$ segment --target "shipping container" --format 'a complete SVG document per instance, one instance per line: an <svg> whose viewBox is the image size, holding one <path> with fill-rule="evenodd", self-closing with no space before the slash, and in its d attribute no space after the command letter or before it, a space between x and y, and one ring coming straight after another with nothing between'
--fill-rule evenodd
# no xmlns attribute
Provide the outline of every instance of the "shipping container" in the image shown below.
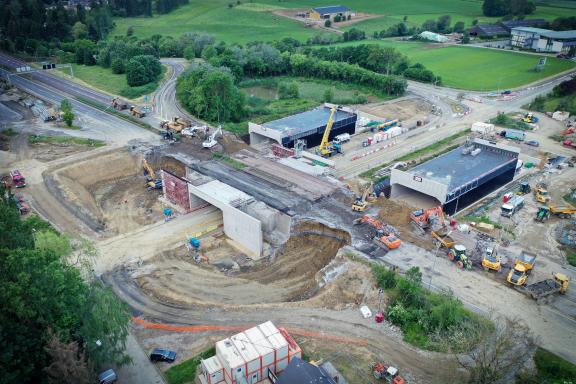
<svg viewBox="0 0 576 384"><path fill-rule="evenodd" d="M477 122L472 124L471 131L486 135L490 135L495 133L495 128L494 124L490 124L481 122Z"/></svg>

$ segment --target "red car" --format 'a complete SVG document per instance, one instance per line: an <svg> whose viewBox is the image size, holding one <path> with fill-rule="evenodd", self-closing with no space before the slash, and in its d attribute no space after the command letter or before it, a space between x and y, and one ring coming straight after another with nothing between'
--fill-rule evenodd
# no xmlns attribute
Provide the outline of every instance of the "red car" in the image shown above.
<svg viewBox="0 0 576 384"><path fill-rule="evenodd" d="M576 149L576 142L573 142L569 140L567 140L563 142L563 145L568 147Z"/></svg>

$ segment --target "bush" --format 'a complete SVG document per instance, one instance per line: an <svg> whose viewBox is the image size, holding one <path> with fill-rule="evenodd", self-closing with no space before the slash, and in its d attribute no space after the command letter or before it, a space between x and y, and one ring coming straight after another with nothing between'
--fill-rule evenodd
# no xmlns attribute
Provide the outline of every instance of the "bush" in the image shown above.
<svg viewBox="0 0 576 384"><path fill-rule="evenodd" d="M323 97L323 101L326 102L332 102L334 98L334 89L331 87L325 90Z"/></svg>
<svg viewBox="0 0 576 384"><path fill-rule="evenodd" d="M278 95L280 99L291 99L298 98L299 96L299 90L298 86L295 82L291 82L289 83L281 83L278 87Z"/></svg>
<svg viewBox="0 0 576 384"><path fill-rule="evenodd" d="M125 67L124 62L123 60L119 58L114 58L111 65L112 72L115 74L121 74L125 73Z"/></svg>
<svg viewBox="0 0 576 384"><path fill-rule="evenodd" d="M324 26L328 28L331 27L332 23L329 19L327 19L324 24Z"/></svg>
<svg viewBox="0 0 576 384"><path fill-rule="evenodd" d="M384 267L379 265L374 265L372 268L373 273L378 285L379 286L385 289L391 289L396 287L396 274L395 272Z"/></svg>

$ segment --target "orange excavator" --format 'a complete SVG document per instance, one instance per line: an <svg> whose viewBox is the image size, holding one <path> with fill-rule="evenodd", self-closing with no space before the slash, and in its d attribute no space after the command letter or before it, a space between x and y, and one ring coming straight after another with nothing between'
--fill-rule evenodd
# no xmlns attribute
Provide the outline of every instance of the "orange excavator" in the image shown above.
<svg viewBox="0 0 576 384"><path fill-rule="evenodd" d="M400 247L401 241L395 232L393 228L368 215L361 216L361 218L354 220L354 224L369 224L377 231L377 235L373 238L373 242L377 245L389 249L396 249Z"/></svg>
<svg viewBox="0 0 576 384"><path fill-rule="evenodd" d="M424 232L428 228L436 229L444 226L444 215L442 207L438 206L424 210L422 209L411 212L410 217L411 221L420 229Z"/></svg>

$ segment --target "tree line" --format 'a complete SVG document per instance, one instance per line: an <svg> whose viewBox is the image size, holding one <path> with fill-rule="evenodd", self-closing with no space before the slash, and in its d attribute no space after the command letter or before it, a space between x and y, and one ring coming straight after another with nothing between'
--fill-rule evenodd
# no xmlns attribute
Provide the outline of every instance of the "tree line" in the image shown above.
<svg viewBox="0 0 576 384"><path fill-rule="evenodd" d="M536 10L536 6L534 2L530 0L484 0L482 7L484 16L493 17L511 15L517 16L520 15L528 15L534 13Z"/></svg>
<svg viewBox="0 0 576 384"><path fill-rule="evenodd" d="M53 382L75 384L87 384L95 382L95 372L112 363L124 364L130 360L124 351L130 316L127 306L117 298L111 290L89 275L88 259L95 254L93 248L87 242L74 247L67 237L58 233L47 223L35 216L22 220L16 206L14 196L5 191L0 198L0 282L0 383L28 383L32 384Z"/></svg>

